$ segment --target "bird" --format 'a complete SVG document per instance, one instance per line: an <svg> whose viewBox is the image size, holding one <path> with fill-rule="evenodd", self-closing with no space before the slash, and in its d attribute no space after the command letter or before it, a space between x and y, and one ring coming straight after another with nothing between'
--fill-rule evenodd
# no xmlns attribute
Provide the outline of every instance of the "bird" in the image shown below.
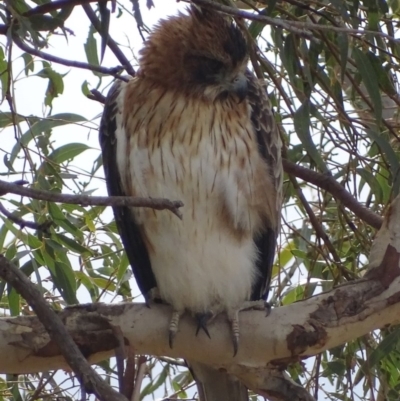
<svg viewBox="0 0 400 401"><path fill-rule="evenodd" d="M239 311L251 308L266 308L281 214L283 172L281 158L281 141L265 85L249 69L249 45L242 29L225 14L192 4L186 11L162 20L156 25L146 40L140 53L138 74L127 82L117 79L108 93L100 125L99 136L108 195L177 199L183 202L182 219L178 219L174 214L149 208L113 207L115 220L138 286L148 304L156 300L171 305L172 311L168 333L171 348L179 328L179 319L185 313L192 315L197 323L197 331L202 330L209 336L208 328L215 316L225 313L230 323L235 355L239 346ZM247 389L230 375L194 361L188 361L199 389L200 401L247 401Z"/></svg>

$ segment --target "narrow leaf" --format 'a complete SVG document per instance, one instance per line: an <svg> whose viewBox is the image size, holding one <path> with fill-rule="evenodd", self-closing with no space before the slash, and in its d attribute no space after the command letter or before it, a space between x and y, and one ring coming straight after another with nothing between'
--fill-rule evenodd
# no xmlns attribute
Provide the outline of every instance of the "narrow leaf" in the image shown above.
<svg viewBox="0 0 400 401"><path fill-rule="evenodd" d="M377 77L374 69L368 57L360 49L354 48L352 52L357 68L361 75L364 84L366 88L369 95L371 101L374 107L374 112L379 125L382 117L382 104Z"/></svg>
<svg viewBox="0 0 400 401"><path fill-rule="evenodd" d="M59 164L75 157L90 148L88 145L81 143L72 143L64 145L57 149L49 155L49 159L50 159Z"/></svg>
<svg viewBox="0 0 400 401"><path fill-rule="evenodd" d="M311 136L310 131L310 105L308 100L302 104L294 114L294 124L296 132L304 147L310 157L315 163L321 172L329 173L325 163L321 157L320 153L314 143Z"/></svg>

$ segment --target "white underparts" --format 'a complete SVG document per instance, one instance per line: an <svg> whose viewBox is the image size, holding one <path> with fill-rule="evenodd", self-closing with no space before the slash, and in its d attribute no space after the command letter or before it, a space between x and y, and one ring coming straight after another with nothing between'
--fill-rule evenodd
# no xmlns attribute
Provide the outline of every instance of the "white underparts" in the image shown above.
<svg viewBox="0 0 400 401"><path fill-rule="evenodd" d="M155 91L146 95L147 108L140 103L129 106L133 113L124 118L121 113L117 119L117 159L121 176L126 177L124 188L127 193L136 196L169 198L183 201L183 220L179 219L170 212L136 208L132 211L137 223L141 225L161 298L172 305L177 310L188 310L194 313L202 313L211 310L216 313L237 308L250 297L252 285L256 279L255 263L257 251L252 238L261 225L261 210L269 207L265 185L270 184L265 165L258 154L256 141L252 137L250 117L235 121L222 106L209 108L195 100L188 101L185 97L167 93L162 96ZM220 122L230 118L229 128ZM152 109L151 102L158 105Z"/></svg>

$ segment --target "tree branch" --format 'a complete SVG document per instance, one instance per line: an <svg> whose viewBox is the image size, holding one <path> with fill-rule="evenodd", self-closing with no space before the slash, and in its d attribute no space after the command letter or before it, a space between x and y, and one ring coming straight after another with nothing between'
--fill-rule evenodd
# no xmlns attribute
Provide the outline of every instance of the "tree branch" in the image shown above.
<svg viewBox="0 0 400 401"><path fill-rule="evenodd" d="M89 4L83 4L82 7L87 15L90 21L96 30L102 37L106 41L107 45L111 50L122 66L131 76L135 76L135 71L131 65L129 61L121 50L119 46L109 35L105 36L101 28L100 22L97 18L93 10Z"/></svg>
<svg viewBox="0 0 400 401"><path fill-rule="evenodd" d="M247 367L236 365L233 370L235 371L235 375L241 378L242 382L253 388L256 393L266 398L270 401L316 401L316 399L309 394L305 388L292 380L289 375L280 368L269 367L262 370L255 368Z"/></svg>
<svg viewBox="0 0 400 401"><path fill-rule="evenodd" d="M293 175L303 180L329 192L346 207L350 210L357 216L378 230L382 224L383 218L370 210L361 204L341 185L331 176L328 176L303 167L297 164L293 163L286 159L283 159L283 166L286 173Z"/></svg>
<svg viewBox="0 0 400 401"><path fill-rule="evenodd" d="M35 199L53 202L76 204L84 206L115 206L144 207L159 210L169 210L181 219L182 217L181 213L178 209L184 205L181 201L171 201L167 199L130 197L118 196L105 197L95 196L78 195L62 194L48 191L22 187L16 184L7 182L0 180L0 196L9 193L29 197Z"/></svg>
<svg viewBox="0 0 400 401"><path fill-rule="evenodd" d="M221 4L211 0L182 0L182 1L196 4L200 6L212 9L237 17L260 22L282 28L288 31L307 38L315 39L315 35L311 31L329 31L340 32L357 36L368 34L385 38L396 43L397 39L393 36L382 32L367 30L361 30L349 28L345 26L339 27L330 25L316 24L307 22L291 21L266 16L242 10Z"/></svg>
<svg viewBox="0 0 400 401"><path fill-rule="evenodd" d="M108 68L94 65L77 61L68 60L49 54L37 49L31 47L22 41L17 35L13 35L12 39L17 46L22 50L30 54L41 58L48 61L71 67L89 70L99 72L104 74L113 76L120 79L127 80L119 76L119 74L123 68L119 66L112 68Z"/></svg>
<svg viewBox="0 0 400 401"><path fill-rule="evenodd" d="M329 238L308 202L307 201L295 177L290 175L290 179L300 201L309 217L312 227L313 227L318 238L322 239L325 245L329 252L332 256L335 263L342 275L347 281L354 280L355 274L351 271L346 269L346 268L342 263L340 258L332 244Z"/></svg>
<svg viewBox="0 0 400 401"><path fill-rule="evenodd" d="M112 355L119 342L115 335L115 326L121 331L125 344L134 348L137 353L190 359L223 369L235 375L254 391L273 399L281 399L285 393L295 400L300 397L312 401L311 395L299 394L298 388L281 373L289 363L315 355L366 334L371 331L387 325L400 323L400 199L399 195L392 204L373 245L370 257L370 267L364 279L351 282L301 302L277 308L267 317L261 311L249 311L241 314L241 342L238 354L233 356L230 333L225 316L218 316L209 327L211 339L204 334L195 336L196 324L191 316L183 316L173 350L169 346L167 333L171 310L167 305L154 305L150 308L142 304L130 303L109 305L96 303L68 308L59 314L75 342L81 346L92 363L100 361ZM47 333L36 317L30 316L0 318L0 373L26 373L64 368L65 362L57 344ZM14 281L7 276L7 262L3 257L0 261L0 274L14 286Z"/></svg>
<svg viewBox="0 0 400 401"><path fill-rule="evenodd" d="M81 5L86 4L93 2L107 2L113 0L57 0L47 3L43 4L31 9L23 14L23 16L28 17L49 13L56 10L66 7Z"/></svg>
<svg viewBox="0 0 400 401"><path fill-rule="evenodd" d="M168 325L172 309L164 305L155 305L150 308L143 304L125 303L111 305L101 304L82 305L64 310L60 315L72 337L86 350L86 355L93 364L113 355L116 341L109 326L104 324L105 319L110 325L121 327L126 343L132 346L138 354L145 354L185 358L201 362L225 369L241 378L252 390L261 391L259 375L245 375L246 369L252 368L254 373L257 366L262 372L267 363L284 369L288 364L342 344L388 324L400 324L400 280L397 276L386 291L378 280L359 280L301 302L274 309L267 318L263 312L249 311L241 313L241 342L238 354L233 358L230 333L225 316L218 316L209 327L211 339L202 334L195 336L196 326L192 317L186 316L182 319L173 350L168 345ZM13 318L0 318L0 373L26 373L65 368L65 364L56 345L47 337L44 329L39 326L36 318L31 316Z"/></svg>
<svg viewBox="0 0 400 401"><path fill-rule="evenodd" d="M32 229L46 232L52 224L52 222L51 221L47 221L43 223L38 223L31 221L27 221L23 219L8 211L0 201L0 212L5 215L8 219L15 223L19 225L21 229L26 227Z"/></svg>
<svg viewBox="0 0 400 401"><path fill-rule="evenodd" d="M86 360L66 329L57 313L46 303L41 293L36 287L18 268L10 263L4 256L0 255L0 277L9 283L16 291L22 295L37 315L50 337L56 344L60 352L76 374L78 379L85 390L90 393L94 393L100 400L109 401L128 401L125 397L114 390L94 371Z"/></svg>

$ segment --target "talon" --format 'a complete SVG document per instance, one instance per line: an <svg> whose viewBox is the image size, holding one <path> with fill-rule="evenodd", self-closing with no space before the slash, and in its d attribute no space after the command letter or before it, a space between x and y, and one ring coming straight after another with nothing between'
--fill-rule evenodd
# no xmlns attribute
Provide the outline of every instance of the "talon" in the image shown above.
<svg viewBox="0 0 400 401"><path fill-rule="evenodd" d="M239 320L234 320L232 323L232 333L233 351L233 356L235 357L239 349Z"/></svg>
<svg viewBox="0 0 400 401"><path fill-rule="evenodd" d="M173 333L170 329L169 331L169 347L172 349L173 348L174 340L176 333Z"/></svg>
<svg viewBox="0 0 400 401"><path fill-rule="evenodd" d="M234 351L233 356L236 356L239 346L239 340L240 336L239 329L239 310L236 310L229 313L228 314L228 319L230 322L231 326L231 330L233 346Z"/></svg>
<svg viewBox="0 0 400 401"><path fill-rule="evenodd" d="M178 311L173 311L169 326L169 345L172 350L173 346L173 345L175 337L178 331L179 324L180 318L183 313L184 312Z"/></svg>
<svg viewBox="0 0 400 401"><path fill-rule="evenodd" d="M197 326L196 333L196 337L201 329L202 330L203 330L210 339L211 339L207 326L207 324L214 316L213 312L211 311L210 311L206 313L199 313L195 315L198 324Z"/></svg>
<svg viewBox="0 0 400 401"><path fill-rule="evenodd" d="M272 308L270 303L266 301L265 302L265 309L266 313L265 317L269 316L271 312Z"/></svg>

